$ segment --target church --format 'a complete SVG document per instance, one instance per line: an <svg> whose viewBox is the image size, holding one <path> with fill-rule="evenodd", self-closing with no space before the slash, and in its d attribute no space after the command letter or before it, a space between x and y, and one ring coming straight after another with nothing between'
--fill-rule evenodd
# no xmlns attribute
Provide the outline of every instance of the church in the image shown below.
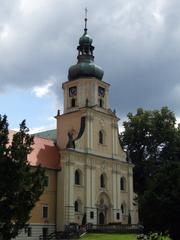
<svg viewBox="0 0 180 240"><path fill-rule="evenodd" d="M77 63L69 68L68 75L68 80L63 83L62 87L64 95L64 110L62 114L59 110L56 117L57 122L56 135L51 136L39 133L35 138L34 149L28 158L31 165L35 167L39 164L46 168L47 182L47 186L40 200L32 211L29 223L29 227L22 232L17 239L38 239L39 235L46 235L56 230L59 231L64 229L64 226L70 223L77 223L80 225L89 223L94 224L102 224L117 223L126 224L130 221L131 224L138 224L138 212L137 208L134 204L135 193L133 191L133 165L127 157L120 144L119 138L118 125L119 119L115 112L109 106L109 98L110 84L103 80L103 70L94 61L94 50L93 41L87 32L87 18L85 18L85 27L83 35L79 38L79 44L77 48Z"/></svg>

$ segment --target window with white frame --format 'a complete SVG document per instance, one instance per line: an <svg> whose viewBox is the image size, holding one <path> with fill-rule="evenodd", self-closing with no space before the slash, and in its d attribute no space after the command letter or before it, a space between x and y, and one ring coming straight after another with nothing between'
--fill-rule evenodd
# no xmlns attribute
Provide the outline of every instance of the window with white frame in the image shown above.
<svg viewBox="0 0 180 240"><path fill-rule="evenodd" d="M48 205L46 204L42 206L42 217L46 219L48 218Z"/></svg>

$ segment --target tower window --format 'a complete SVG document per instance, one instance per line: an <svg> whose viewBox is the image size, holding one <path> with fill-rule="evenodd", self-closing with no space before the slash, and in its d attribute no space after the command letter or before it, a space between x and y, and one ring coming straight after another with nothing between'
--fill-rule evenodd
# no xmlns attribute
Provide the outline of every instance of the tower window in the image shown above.
<svg viewBox="0 0 180 240"><path fill-rule="evenodd" d="M124 177L121 177L120 182L120 187L121 191L125 191L126 187L126 181Z"/></svg>
<svg viewBox="0 0 180 240"><path fill-rule="evenodd" d="M119 220L120 218L120 214L118 213L116 213L116 219Z"/></svg>
<svg viewBox="0 0 180 240"><path fill-rule="evenodd" d="M71 107L75 107L76 105L76 100L77 99L73 98L71 100Z"/></svg>
<svg viewBox="0 0 180 240"><path fill-rule="evenodd" d="M100 131L99 132L99 143L102 144L104 143L104 135L102 130Z"/></svg>
<svg viewBox="0 0 180 240"><path fill-rule="evenodd" d="M101 188L105 188L106 186L106 175L105 174L101 174L100 179L100 186Z"/></svg>
<svg viewBox="0 0 180 240"><path fill-rule="evenodd" d="M79 170L76 170L75 173L75 183L76 185L80 185L81 176L79 175L81 175Z"/></svg>
<svg viewBox="0 0 180 240"><path fill-rule="evenodd" d="M103 100L101 99L99 99L99 107L101 107L102 109L103 105Z"/></svg>

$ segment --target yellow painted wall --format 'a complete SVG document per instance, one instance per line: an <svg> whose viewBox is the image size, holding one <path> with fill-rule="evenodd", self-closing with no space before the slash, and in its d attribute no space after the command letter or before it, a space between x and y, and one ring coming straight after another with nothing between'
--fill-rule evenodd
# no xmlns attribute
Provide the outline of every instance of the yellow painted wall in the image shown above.
<svg viewBox="0 0 180 240"><path fill-rule="evenodd" d="M53 170L48 170L47 168L46 172L46 176L50 177L49 178L49 186L45 188L44 192L40 198L40 199L36 204L36 205L32 211L31 214L31 218L29 222L30 223L48 223L55 224L56 222L56 197L57 179L57 171ZM43 219L42 214L42 208L43 204L48 205L48 217L47 219Z"/></svg>

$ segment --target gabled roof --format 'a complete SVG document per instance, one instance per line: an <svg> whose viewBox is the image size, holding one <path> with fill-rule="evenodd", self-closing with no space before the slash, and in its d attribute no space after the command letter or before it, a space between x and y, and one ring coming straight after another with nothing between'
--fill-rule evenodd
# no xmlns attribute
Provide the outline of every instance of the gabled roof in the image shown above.
<svg viewBox="0 0 180 240"><path fill-rule="evenodd" d="M57 137L57 130L55 129L51 129L53 130L49 130L41 132L40 132L33 134L35 136L44 138L54 140L55 141Z"/></svg>
<svg viewBox="0 0 180 240"><path fill-rule="evenodd" d="M60 170L61 169L60 160L60 154L58 149L53 140L48 139L35 136L34 137L34 143L32 146L33 150L32 151L28 156L28 162L29 162L31 166L36 166L40 165L43 167L50 169ZM11 143L13 135L17 132L9 130L9 140Z"/></svg>

